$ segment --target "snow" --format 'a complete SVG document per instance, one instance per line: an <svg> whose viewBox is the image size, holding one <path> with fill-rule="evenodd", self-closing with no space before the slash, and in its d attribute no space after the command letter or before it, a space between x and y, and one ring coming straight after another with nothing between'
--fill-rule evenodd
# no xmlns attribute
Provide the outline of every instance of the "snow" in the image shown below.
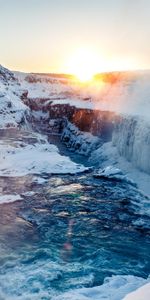
<svg viewBox="0 0 150 300"><path fill-rule="evenodd" d="M66 98L66 95L70 95L74 92L71 86L65 81L61 79L57 79L52 76L44 75L30 74L18 72L14 72L19 81L23 89L28 90L28 94L29 98L37 98L56 99L62 99Z"/></svg>
<svg viewBox="0 0 150 300"><path fill-rule="evenodd" d="M137 182L139 188L143 190L150 195L150 175L150 158L149 154L150 146L150 140L149 136L150 128L150 89L149 85L150 81L150 72L129 74L124 74L118 73L118 77L115 83L103 80L83 86L78 86L72 82L47 76L18 73L14 74L0 65L0 128L15 127L19 125L29 112L29 110L21 100L22 91L27 90L29 98L38 98L49 99L46 101L52 101L52 105L59 104L67 104L81 108L100 110L107 110L116 112L123 115L122 121L114 131L112 141L103 145L93 152L90 158L91 162L99 162L101 169L98 170L97 175L121 180L129 180L128 177ZM36 175L34 179L36 183L43 184L46 180L42 178L42 174L74 174L88 170L82 165L77 164L73 162L67 157L60 155L57 147L39 139L33 144L29 144L24 142L12 143L0 142L0 176L24 176L28 174L32 174ZM53 300L108 300L135 300L149 300L150 288L149 280L132 276L118 276L107 277L101 286L90 288L84 288L67 292L57 297L53 297ZM70 140L71 146L76 146L76 142L82 144L84 137L85 141L82 146L82 153L88 150L87 144L91 143L92 147L98 145L98 140L94 139L92 135L88 134L83 137L74 125L65 129L63 138L73 133ZM22 195L18 195L0 194L0 204L22 200ZM135 198L135 203L141 213L149 215L149 200L143 200L146 202L138 203ZM47 113L35 112L34 117L39 119L48 117ZM40 290L41 295L38 295L38 300L40 297L49 297L48 292ZM26 196L32 196L32 191L23 194ZM41 274L41 265L38 270ZM30 294L26 296L30 299ZM85 100L86 97L90 99ZM33 270L31 272L33 276Z"/></svg>
<svg viewBox="0 0 150 300"><path fill-rule="evenodd" d="M147 283L147 284L141 287L135 291L127 295L123 300L149 300L150 298L150 283Z"/></svg>
<svg viewBox="0 0 150 300"><path fill-rule="evenodd" d="M20 98L22 94L23 90L21 88L17 79L15 78L13 73L6 69L1 66L0 67L0 128L12 127L16 127L23 121L25 121L26 116L29 112L29 110L26 106L21 100Z"/></svg>
<svg viewBox="0 0 150 300"><path fill-rule="evenodd" d="M135 183L124 174L123 174L122 170L119 169L113 166L108 166L103 169L96 170L98 171L93 175L98 178L100 178L101 177L111 179L122 181L125 181L133 185L135 185Z"/></svg>
<svg viewBox="0 0 150 300"><path fill-rule="evenodd" d="M45 144L41 143L35 143L34 145L30 145L25 143L21 143L21 145L17 147L14 145L9 145L1 142L0 147L1 151L0 152L0 176L24 176L28 174L40 174L44 173L51 174L74 174L86 171L89 168L86 168L82 165L77 164L71 161L68 157L60 155L56 146L46 143Z"/></svg>
<svg viewBox="0 0 150 300"><path fill-rule="evenodd" d="M68 97L67 99L55 100L52 102L52 105L62 104L60 105L67 104L71 106L74 106L78 108L85 109L83 108L90 109L95 109L93 101L92 103L91 100L85 101L81 99L76 97L75 99L75 97L70 99Z"/></svg>
<svg viewBox="0 0 150 300"><path fill-rule="evenodd" d="M142 278L131 276L123 276L117 275L119 276L113 276L105 279L103 284L101 286L90 288L84 288L76 290L73 290L63 294L57 297L53 297L52 300L71 300L69 299L76 300L120 300L124 298L127 294L135 290L143 285L149 281L147 280ZM143 298L140 299L139 297L139 300L148 300Z"/></svg>
<svg viewBox="0 0 150 300"><path fill-rule="evenodd" d="M36 82L30 83L26 80L27 74L18 73L17 76L23 88L28 90L31 98L41 97L50 99L45 103L52 102L51 105L61 104L59 105L67 104L79 108L83 108L95 110L99 110L112 111L120 114L122 120L115 127L112 138L111 144L106 144L96 152L94 151L91 161L94 157L94 160L102 161L101 156L105 157L108 161L100 167L106 167L110 165L114 165L121 170L127 177L136 182L138 186L145 194L150 195L150 187L149 183L150 179L150 154L150 119L149 115L150 107L150 90L149 86L150 78L150 72L119 72L102 76L101 79L87 84L81 85L69 80L65 84L53 78L49 76L34 75L35 81ZM67 126L64 130L62 140L69 136L69 140L67 146L83 154L89 154L90 151L94 149L94 145L97 147L96 143L93 143L93 136L86 137L76 129L76 133ZM35 113L35 117L40 118L45 117L39 112ZM90 150L89 145L90 138L92 147ZM80 144L82 149L76 149ZM115 81L111 79L115 77ZM98 158L98 151L100 155Z"/></svg>
<svg viewBox="0 0 150 300"><path fill-rule="evenodd" d="M150 117L149 113L150 109L150 90L149 86L150 78L150 71L144 72L137 71L135 72L119 72L111 74L107 74L101 75L99 80L95 80L93 83L79 84L70 80L64 80L47 75L42 75L15 73L23 89L27 89L31 98L41 97L47 101L52 102L51 105L61 104L67 104L81 108L110 111L118 113L122 116L122 120L115 128L113 135L111 144L107 144L96 152L94 151L91 161L92 159L102 161L101 156L107 157L108 161L100 167L106 167L110 165L114 165L130 178L138 184L138 186L145 194L150 195L150 187L149 183L150 179L150 154ZM69 136L69 147L74 148L83 142L82 148L85 145L87 150L87 145L92 136L86 139L85 144L82 135L72 134L70 129L66 128L62 137ZM35 112L35 118L44 118L44 116L41 112ZM84 149L79 149L79 152L85 153ZM98 151L100 155L98 159ZM96 157L93 156L95 152ZM29 80L30 76L32 80ZM45 118L47 118L46 113Z"/></svg>
<svg viewBox="0 0 150 300"><path fill-rule="evenodd" d="M27 109L23 107L18 107L18 103L16 99L14 100L16 101L12 101L12 97L4 95L1 95L0 98L0 128L13 127L17 127L20 122L21 124L22 119L24 116L24 111Z"/></svg>
<svg viewBox="0 0 150 300"><path fill-rule="evenodd" d="M49 117L49 113L48 112L36 111L32 111L32 115L35 119L40 121L41 120L47 120Z"/></svg>
<svg viewBox="0 0 150 300"><path fill-rule="evenodd" d="M100 139L97 137L88 132L83 132L79 130L76 126L69 122L68 121L62 133L61 138L61 139L67 146L69 148L72 150L75 150L76 152L86 156L88 156L90 152L93 152L91 151L97 148L97 147L100 143Z"/></svg>
<svg viewBox="0 0 150 300"><path fill-rule="evenodd" d="M13 194L15 195L3 194L5 195L0 195L0 204L14 202L20 200L22 200L22 197L19 195Z"/></svg>
<svg viewBox="0 0 150 300"><path fill-rule="evenodd" d="M30 98L47 98L53 101L53 104L67 104L81 108L85 108L99 110L111 111L124 114L144 116L145 119L150 119L149 113L150 109L150 90L149 86L150 78L150 72L140 72L136 71L136 72L123 73L123 72L114 73L112 76L116 77L115 82L112 80L108 80L110 74L103 76L98 80L88 83L84 84L80 84L72 80L64 81L66 80L55 79L51 76L37 75L29 75L35 77L35 82L30 83L26 79L29 74L15 73L23 89L28 89Z"/></svg>
<svg viewBox="0 0 150 300"><path fill-rule="evenodd" d="M47 182L47 179L39 177L37 177L35 176L33 180L34 182L40 185L42 185Z"/></svg>

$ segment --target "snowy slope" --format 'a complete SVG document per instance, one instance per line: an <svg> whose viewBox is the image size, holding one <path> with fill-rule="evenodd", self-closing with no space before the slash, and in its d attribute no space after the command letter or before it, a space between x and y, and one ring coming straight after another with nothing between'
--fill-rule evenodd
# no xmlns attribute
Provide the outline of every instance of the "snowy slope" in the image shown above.
<svg viewBox="0 0 150 300"><path fill-rule="evenodd" d="M0 67L0 128L11 127L16 127L20 125L25 123L25 118L29 111L27 107L23 103L20 98L23 92L23 91L18 81L15 77L14 74L5 68L1 66Z"/></svg>
<svg viewBox="0 0 150 300"><path fill-rule="evenodd" d="M28 97L31 98L47 98L55 100L55 99L60 100L69 99L73 97L77 98L76 92L74 95L74 90L69 80L57 77L56 78L51 75L44 75L32 74L17 72L15 72L15 76L16 76L23 89L28 90Z"/></svg>

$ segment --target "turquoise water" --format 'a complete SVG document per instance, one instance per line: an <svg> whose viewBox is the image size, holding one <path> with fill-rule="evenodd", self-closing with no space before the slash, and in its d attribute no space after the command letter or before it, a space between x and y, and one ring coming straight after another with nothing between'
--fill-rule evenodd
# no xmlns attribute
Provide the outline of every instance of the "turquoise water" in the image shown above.
<svg viewBox="0 0 150 300"><path fill-rule="evenodd" d="M141 217L129 212L129 204L125 204L125 198L133 198L135 192L133 188L121 183L101 181L94 179L90 174L79 176L54 176L47 178L47 182L41 185L32 181L32 176L18 179L12 178L1 178L1 182L6 181L6 190L22 190L22 193L32 189L32 193L23 196L24 199L17 202L1 205L0 218L1 233L0 238L1 255L0 262L0 271L1 293L7 297L22 299L49 299L54 295L58 295L69 289L84 287L92 287L102 284L105 277L119 274L139 276L145 278L149 275L149 245L148 232L143 229L133 226L132 221Z"/></svg>

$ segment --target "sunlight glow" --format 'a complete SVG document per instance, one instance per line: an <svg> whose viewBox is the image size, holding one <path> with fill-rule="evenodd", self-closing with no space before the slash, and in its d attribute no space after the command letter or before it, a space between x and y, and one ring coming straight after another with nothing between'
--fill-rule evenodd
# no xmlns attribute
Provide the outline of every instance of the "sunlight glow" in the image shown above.
<svg viewBox="0 0 150 300"><path fill-rule="evenodd" d="M64 68L65 69L65 73L68 73L74 75L79 82L83 83L87 82L92 81L93 78L95 74L100 73L106 72L121 71L127 71L131 70L135 68L134 62L132 60L132 62L126 59L120 58L115 59L110 57L105 57L97 53L97 52L90 48L79 48L73 53Z"/></svg>
<svg viewBox="0 0 150 300"><path fill-rule="evenodd" d="M82 82L88 81L92 80L93 76L100 70L99 58L97 54L90 50L86 49L78 49L72 56L68 62L66 69L67 69L67 72L72 74L75 75L78 80Z"/></svg>

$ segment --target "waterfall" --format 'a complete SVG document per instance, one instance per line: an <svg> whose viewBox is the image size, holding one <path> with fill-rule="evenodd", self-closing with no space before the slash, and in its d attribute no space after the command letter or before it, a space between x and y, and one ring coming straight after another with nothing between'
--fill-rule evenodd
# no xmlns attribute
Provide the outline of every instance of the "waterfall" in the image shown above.
<svg viewBox="0 0 150 300"><path fill-rule="evenodd" d="M121 121L116 124L113 134L112 139L112 143L117 149L120 155L124 157L140 170L150 174L150 123L138 117L124 117Z"/></svg>

